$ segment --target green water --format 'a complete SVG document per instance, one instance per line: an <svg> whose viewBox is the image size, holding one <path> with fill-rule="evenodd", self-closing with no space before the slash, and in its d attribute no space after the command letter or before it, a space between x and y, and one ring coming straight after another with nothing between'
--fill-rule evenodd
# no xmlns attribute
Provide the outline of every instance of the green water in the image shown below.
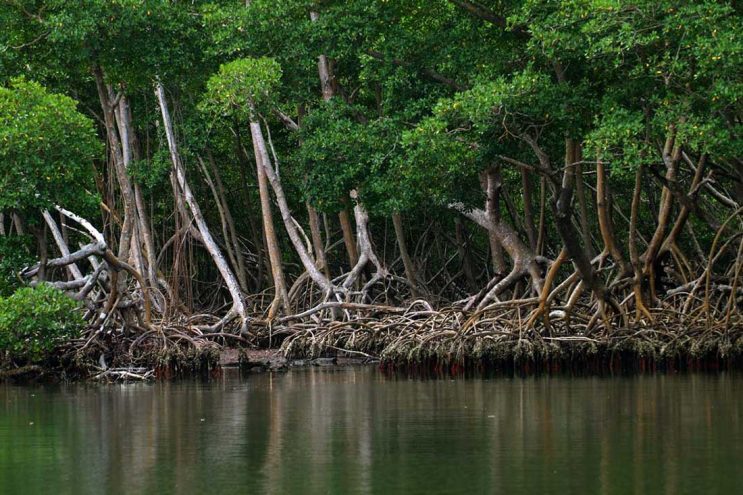
<svg viewBox="0 0 743 495"><path fill-rule="evenodd" d="M46 387L0 386L0 494L125 493L308 493L393 493L614 494L735 494L743 487L743 375L697 375L596 378L563 378L559 377L429 380L386 377L374 368L359 367L344 369L303 369L280 374L230 375L216 381L98 386L82 384Z"/></svg>

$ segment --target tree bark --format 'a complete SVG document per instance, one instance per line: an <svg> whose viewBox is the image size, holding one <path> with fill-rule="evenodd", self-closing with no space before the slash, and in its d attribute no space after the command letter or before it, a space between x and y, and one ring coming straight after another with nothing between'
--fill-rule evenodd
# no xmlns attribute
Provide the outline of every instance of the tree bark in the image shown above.
<svg viewBox="0 0 743 495"><path fill-rule="evenodd" d="M70 257L70 250L54 220L47 210L43 210L42 215L52 234L54 240L59 250L62 257ZM74 280L78 280L83 278L83 275L78 266L73 262L66 266L70 276Z"/></svg>
<svg viewBox="0 0 743 495"><path fill-rule="evenodd" d="M486 211L487 215L493 223L500 223L500 197L501 181L499 169L489 168L485 173ZM492 230L488 230L489 243L491 248L493 267L497 274L505 274L507 269L502 247L498 238Z"/></svg>
<svg viewBox="0 0 743 495"><path fill-rule="evenodd" d="M655 289L656 275L655 265L656 259L661 247L669 221L673 204L673 195L669 188L664 185L662 189L659 209L657 226L644 255L644 264L643 273L648 279L650 286L650 297L654 300L656 296ZM679 160L681 156L681 148L680 144L676 142L676 130L672 128L670 133L666 140L662 153L663 162L666 166L666 171L665 178L668 183L675 181L677 170Z"/></svg>
<svg viewBox="0 0 743 495"><path fill-rule="evenodd" d="M250 124L251 133L255 149L256 161L261 164L262 170L270 183L275 195L286 231L305 269L315 283L329 295L335 292L331 283L318 268L302 238L296 221L292 216L279 178L272 166L260 124L257 120L253 119Z"/></svg>
<svg viewBox="0 0 743 495"><path fill-rule="evenodd" d="M160 107L171 159L178 184L184 195L184 199L191 212L205 246L218 269L225 283L232 298L233 306L231 312L235 313L241 318L242 330L246 332L249 319L242 298L238 282L211 235L200 208L187 182L178 151L172 124L162 84L158 81L156 85L155 92Z"/></svg>
<svg viewBox="0 0 743 495"><path fill-rule="evenodd" d="M620 276L624 275L628 271L624 259L613 234L608 205L608 186L606 182L606 174L603 160L599 159L597 162L596 195L596 207L600 231L604 245L604 254L610 254L620 268Z"/></svg>
<svg viewBox="0 0 743 495"><path fill-rule="evenodd" d="M520 169L524 196L524 224L530 248L535 252L537 251L537 245L538 237L535 229L532 199L532 187L528 171L523 167Z"/></svg>
<svg viewBox="0 0 743 495"><path fill-rule="evenodd" d="M392 213L392 219L398 246L402 260L406 276L406 277L410 283L411 291L414 298L418 298L420 296L420 292L418 288L418 279L415 267L409 253L405 237L405 233L403 227L402 217L399 212Z"/></svg>

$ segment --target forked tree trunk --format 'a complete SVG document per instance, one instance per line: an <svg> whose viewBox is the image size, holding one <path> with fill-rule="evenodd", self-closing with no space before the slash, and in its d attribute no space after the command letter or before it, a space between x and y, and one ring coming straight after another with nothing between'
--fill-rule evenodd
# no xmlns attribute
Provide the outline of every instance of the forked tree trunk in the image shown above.
<svg viewBox="0 0 743 495"><path fill-rule="evenodd" d="M661 248L669 222L673 203L673 194L665 184L662 189L658 217L658 224L644 255L644 261L643 274L648 280L650 288L650 297L654 300L656 296L655 286L656 282L655 264L657 256ZM681 156L681 146L676 140L676 132L673 128L667 139L662 152L663 160L666 166L666 172L665 179L670 183L676 180L677 169L679 160Z"/></svg>
<svg viewBox="0 0 743 495"><path fill-rule="evenodd" d="M273 168L267 149L260 123L254 118L250 124L250 128L257 162L260 164L260 170L268 180L274 192L284 225L288 235L305 269L313 281L328 295L332 295L335 291L329 279L318 269L317 265L310 255L308 248L303 238L297 223L291 214L280 179Z"/></svg>
<svg viewBox="0 0 743 495"><path fill-rule="evenodd" d="M506 221L494 222L485 210L479 209L468 210L462 203L454 203L449 207L458 211L477 224L495 235L500 243L511 258L514 266L511 271L494 285L479 302L478 307L483 307L522 278L528 275L531 280L533 289L537 294L541 294L543 279L536 255L527 245L523 243L514 229ZM467 304L467 310L477 301L472 299L471 304Z"/></svg>

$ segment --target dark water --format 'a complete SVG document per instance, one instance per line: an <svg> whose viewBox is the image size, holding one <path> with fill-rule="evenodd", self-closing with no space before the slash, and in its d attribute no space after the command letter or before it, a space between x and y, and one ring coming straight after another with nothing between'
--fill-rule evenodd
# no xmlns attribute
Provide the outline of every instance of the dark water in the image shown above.
<svg viewBox="0 0 743 495"><path fill-rule="evenodd" d="M388 378L373 368L295 370L288 373L225 377L219 381L93 386L18 387L0 384L0 493L232 493L345 493L662 494L735 494L743 488L743 375L642 376L627 378L516 378L432 380Z"/></svg>

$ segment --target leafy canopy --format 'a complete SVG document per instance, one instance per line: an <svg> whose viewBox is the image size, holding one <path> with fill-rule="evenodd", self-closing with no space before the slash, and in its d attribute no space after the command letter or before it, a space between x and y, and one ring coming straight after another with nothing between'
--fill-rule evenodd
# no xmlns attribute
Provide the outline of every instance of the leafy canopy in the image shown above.
<svg viewBox="0 0 743 495"><path fill-rule="evenodd" d="M73 208L91 200L94 187L92 160L100 155L101 149L92 121L77 111L76 102L67 96L50 93L37 83L15 78L8 87L0 87L0 210L11 209L20 210L36 208L45 208L54 202Z"/></svg>
<svg viewBox="0 0 743 495"><path fill-rule="evenodd" d="M257 117L256 112L269 108L273 100L273 91L278 86L282 73L281 68L275 60L267 57L259 58L243 58L221 65L218 73L210 78L207 83L207 94L202 106L205 110L211 110L224 116L229 116L241 119L253 119Z"/></svg>

